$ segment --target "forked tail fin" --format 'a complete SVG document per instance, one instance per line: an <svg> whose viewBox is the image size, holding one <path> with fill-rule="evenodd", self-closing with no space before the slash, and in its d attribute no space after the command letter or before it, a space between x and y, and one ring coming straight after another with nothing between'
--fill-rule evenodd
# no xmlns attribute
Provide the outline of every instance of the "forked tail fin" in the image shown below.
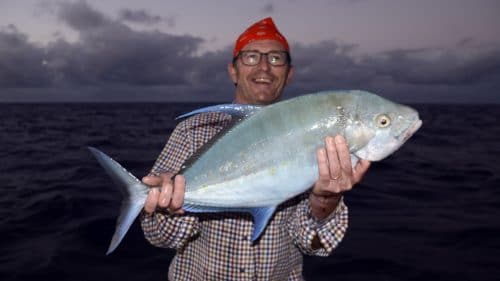
<svg viewBox="0 0 500 281"><path fill-rule="evenodd" d="M114 234L106 254L113 252L122 240L130 227L143 208L149 188L114 160L96 148L88 147L91 152L119 188L124 197L122 203L119 216L117 220Z"/></svg>

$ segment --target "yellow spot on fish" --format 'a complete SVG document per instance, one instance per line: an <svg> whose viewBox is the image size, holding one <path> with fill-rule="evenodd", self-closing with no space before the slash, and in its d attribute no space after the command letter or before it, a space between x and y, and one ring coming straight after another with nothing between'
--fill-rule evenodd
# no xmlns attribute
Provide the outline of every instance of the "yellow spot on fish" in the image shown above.
<svg viewBox="0 0 500 281"><path fill-rule="evenodd" d="M276 169L273 165L269 171L269 173L271 176L275 176L276 174Z"/></svg>

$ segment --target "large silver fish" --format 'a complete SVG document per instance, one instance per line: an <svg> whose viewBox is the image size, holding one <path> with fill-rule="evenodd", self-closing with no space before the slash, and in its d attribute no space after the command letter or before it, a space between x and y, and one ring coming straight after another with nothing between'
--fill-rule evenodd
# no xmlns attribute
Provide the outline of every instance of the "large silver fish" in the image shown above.
<svg viewBox="0 0 500 281"><path fill-rule="evenodd" d="M231 114L236 123L212 143L202 149L202 153L189 160L181 172L186 177L186 190L183 208L189 212L215 212L230 211L251 213L254 219L254 227L252 239L256 240L265 228L270 218L279 204L309 189L319 176L315 151L324 145L325 136L340 134L344 136L349 146L353 166L360 158L372 161L379 161L394 152L414 134L422 124L417 111L409 107L395 103L374 94L362 91L328 91L298 97L262 107L249 105L229 104L213 106L196 110L180 117L186 117L197 113L217 111ZM114 235L107 253L111 253L118 245L143 207L149 188L113 160L95 148L89 148L99 162L116 183L121 186L127 195L124 199Z"/></svg>

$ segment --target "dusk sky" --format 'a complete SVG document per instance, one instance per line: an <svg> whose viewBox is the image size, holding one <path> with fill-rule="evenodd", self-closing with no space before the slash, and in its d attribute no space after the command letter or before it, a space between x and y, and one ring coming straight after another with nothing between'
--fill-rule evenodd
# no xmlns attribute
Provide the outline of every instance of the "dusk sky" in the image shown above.
<svg viewBox="0 0 500 281"><path fill-rule="evenodd" d="M284 93L288 97L329 89L364 89L401 102L477 103L500 103L500 0L326 0L308 1L294 0L242 1L228 0L210 1L112 0L102 1L0 0L0 102L103 101L198 101L227 102L232 100L235 89L228 76L226 65L230 62L233 45L238 35L251 24L270 15L291 46L295 75Z"/></svg>

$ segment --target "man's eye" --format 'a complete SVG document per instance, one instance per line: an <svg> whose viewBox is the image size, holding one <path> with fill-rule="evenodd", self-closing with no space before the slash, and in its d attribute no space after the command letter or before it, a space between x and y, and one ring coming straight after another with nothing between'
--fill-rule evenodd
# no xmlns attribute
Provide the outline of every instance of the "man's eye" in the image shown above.
<svg viewBox="0 0 500 281"><path fill-rule="evenodd" d="M258 55L254 54L247 54L246 57L247 61L252 62L254 62L258 60Z"/></svg>
<svg viewBox="0 0 500 281"><path fill-rule="evenodd" d="M281 56L277 55L270 55L270 62L280 62L282 60Z"/></svg>

